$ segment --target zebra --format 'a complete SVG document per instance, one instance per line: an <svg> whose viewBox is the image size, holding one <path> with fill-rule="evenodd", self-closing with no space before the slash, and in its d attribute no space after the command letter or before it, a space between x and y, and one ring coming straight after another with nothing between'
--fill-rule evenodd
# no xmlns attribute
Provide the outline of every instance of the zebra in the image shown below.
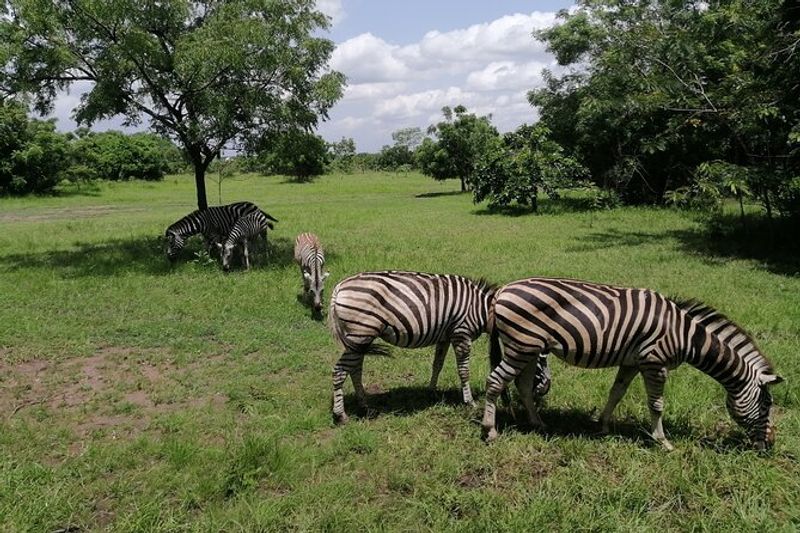
<svg viewBox="0 0 800 533"><path fill-rule="evenodd" d="M350 374L358 401L363 407L366 394L361 380L363 359L366 353L386 353L381 349L371 345L378 337L395 346L414 348L436 345L429 387L434 390L450 343L454 348L464 404L474 405L469 379L469 356L472 342L485 331L490 302L496 288L484 280L475 281L461 276L398 271L363 272L345 279L334 287L329 306L329 325L335 339L342 349L342 355L333 368L333 418L336 423L345 423L348 418L344 410L342 386Z"/></svg>
<svg viewBox="0 0 800 533"><path fill-rule="evenodd" d="M251 239L264 233L266 241L266 231L274 229L273 221L277 221L272 217L259 209L243 216L234 223L224 243L216 243L221 252L222 264L223 270L227 272L230 270L233 250L237 244L241 244L246 270L250 269L248 242Z"/></svg>
<svg viewBox="0 0 800 533"><path fill-rule="evenodd" d="M295 239L294 258L300 268L303 280L304 298L312 303L313 309L318 314L322 308L322 298L325 280L330 276L329 272L322 272L325 260L323 249L317 235L310 233L302 233Z"/></svg>
<svg viewBox="0 0 800 533"><path fill-rule="evenodd" d="M204 210L196 210L183 217L168 227L165 232L167 243L166 254L169 260L174 262L189 237L199 233L204 236L207 247L211 250L215 244L224 240L235 222L242 216L260 210L257 206L250 202L238 202L230 204L210 207Z"/></svg>
<svg viewBox="0 0 800 533"><path fill-rule="evenodd" d="M673 300L647 289L623 288L569 279L532 278L509 283L497 291L489 318L490 348L494 359L502 361L490 374L487 380L486 402L482 424L484 436L488 442L496 438L495 419L495 400L512 378L519 378L517 382L531 425L543 427L530 393L535 372L529 362L538 355L550 352L571 365L587 368L620 367L600 418L603 432L608 432L613 411L638 372L643 376L651 419L651 436L667 450L674 449L663 431L662 416L664 406L663 391L668 372L685 362L713 377L727 390L727 409L734 421L743 427L756 448L762 450L773 445L776 433L771 417L772 398L768 387L783 381L747 333L718 311L698 302Z"/></svg>

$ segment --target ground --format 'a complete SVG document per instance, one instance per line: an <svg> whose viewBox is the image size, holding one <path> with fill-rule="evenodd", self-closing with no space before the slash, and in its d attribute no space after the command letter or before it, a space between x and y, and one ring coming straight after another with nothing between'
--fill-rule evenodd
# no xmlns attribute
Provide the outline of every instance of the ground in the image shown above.
<svg viewBox="0 0 800 533"><path fill-rule="evenodd" d="M457 191L458 182L436 182L414 173L324 177L307 184L275 177L242 176L223 182L221 202L252 200L280 221L252 271L226 274L194 242L174 268L165 260L161 236L166 226L193 208L192 179L175 175L160 183L119 183L68 191L57 197L0 200L0 531L103 530L128 531L225 530L333 530L640 529L789 530L800 527L800 417L797 412L800 340L800 265L795 244L777 242L769 231L760 239L738 242L736 233L712 233L691 214L646 207L587 212L579 199L543 203L543 214L492 213ZM453 354L449 354L437 394L426 389L434 349L393 350L391 357L369 358L364 365L370 410L360 413L346 384L349 425L335 428L330 418L331 368L338 354L326 327L298 301L302 278L292 259L293 238L301 231L315 231L328 251L328 295L337 281L358 271L390 268L464 274L501 283L533 275L559 276L654 289L673 296L698 298L718 308L750 332L787 382L774 388L778 428L777 447L766 456L750 451L725 411L722 387L692 367L683 367L670 374L666 392L665 430L678 450L667 454L647 440L643 386L638 378L618 409L612 434L600 437L592 417L602 407L615 370L580 370L553 362L553 386L542 413L549 430L535 434L501 407L499 440L489 446L480 441L479 418L488 363L486 338L476 342L471 367L478 408L461 407Z"/></svg>

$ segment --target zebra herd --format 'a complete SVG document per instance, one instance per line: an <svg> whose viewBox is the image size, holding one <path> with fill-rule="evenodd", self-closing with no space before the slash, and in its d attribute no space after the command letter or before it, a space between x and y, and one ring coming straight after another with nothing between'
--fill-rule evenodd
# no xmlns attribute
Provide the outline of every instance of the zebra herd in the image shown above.
<svg viewBox="0 0 800 533"><path fill-rule="evenodd" d="M410 348L436 346L429 386L435 390L448 348L453 345L464 404L475 405L469 382L469 361L472 343L485 332L490 335L490 366L482 424L483 437L490 442L497 437L495 422L497 396L507 395L507 385L514 380L530 424L536 429L544 426L537 409L537 400L551 389L547 358L551 353L568 364L584 368L619 368L600 419L603 432L608 432L613 411L638 373L643 377L651 419L650 434L665 450L673 449L663 430L664 386L669 371L686 362L717 380L727 391L726 407L734 421L744 429L755 448L762 450L774 445L776 431L772 419L772 397L768 388L783 381L748 334L723 314L699 302L670 299L651 290L618 287L568 279L530 277L499 287L460 276L396 271L362 272L339 282L334 288L329 303L328 324L342 352L333 369L332 415L336 423L346 423L343 384L350 375L358 403L365 406L366 394L362 379L363 360L366 354L385 353L385 348L373 344L378 339L395 346ZM225 226L230 230L222 245L223 255L242 237L232 234L238 220L253 217L260 220L243 222L242 236L270 229L273 217L259 218L260 209L244 201L207 214L203 223L194 212L193 223L178 221L166 231L170 249L185 241L185 227L219 242ZM296 237L295 258L302 270L304 293L316 311L321 310L323 285L329 273L323 272L324 256L318 237L305 233Z"/></svg>

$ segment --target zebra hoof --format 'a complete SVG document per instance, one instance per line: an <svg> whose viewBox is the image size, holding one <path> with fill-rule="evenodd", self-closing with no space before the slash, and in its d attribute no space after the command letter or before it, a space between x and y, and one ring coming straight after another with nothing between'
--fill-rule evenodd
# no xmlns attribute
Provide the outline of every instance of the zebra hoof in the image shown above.
<svg viewBox="0 0 800 533"><path fill-rule="evenodd" d="M485 427L483 430L483 439L487 444L492 442L497 439L498 435L497 430L494 428L486 429Z"/></svg>
<svg viewBox="0 0 800 533"><path fill-rule="evenodd" d="M349 417L344 413L336 414L335 412L333 415L333 421L335 425L339 426L347 424Z"/></svg>
<svg viewBox="0 0 800 533"><path fill-rule="evenodd" d="M665 438L661 438L663 439L658 439L658 443L661 445L662 449L666 452L671 452L675 450L674 446Z"/></svg>

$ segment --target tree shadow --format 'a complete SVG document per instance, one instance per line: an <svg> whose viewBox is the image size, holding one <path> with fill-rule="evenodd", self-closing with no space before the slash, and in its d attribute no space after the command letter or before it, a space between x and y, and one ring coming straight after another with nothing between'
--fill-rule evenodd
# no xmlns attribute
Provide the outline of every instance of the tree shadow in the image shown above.
<svg viewBox="0 0 800 533"><path fill-rule="evenodd" d="M283 269L294 263L294 240L284 237L273 237L269 235L266 247L260 239L255 246L251 244L250 249L250 256L251 270L272 270ZM235 262L233 271L244 271L242 260L237 253L237 258Z"/></svg>
<svg viewBox="0 0 800 533"><path fill-rule="evenodd" d="M621 231L616 229L613 229L602 232L596 232L585 236L579 239L580 244L573 246L566 247L565 250L571 252L576 252L595 251L608 248L619 247L633 247L651 243L660 239L669 237L670 233L655 233L636 231Z"/></svg>
<svg viewBox="0 0 800 533"><path fill-rule="evenodd" d="M320 176L307 176L303 177L287 176L283 176L283 179L278 184L310 184L316 181Z"/></svg>
<svg viewBox="0 0 800 533"><path fill-rule="evenodd" d="M737 216L726 215L712 219L697 229L676 230L667 234L679 241L681 249L689 253L706 257L709 261L717 262L735 259L753 260L759 262L759 267L776 274L787 276L800 276L800 240L798 236L799 221L787 219L768 219L762 216L752 215L741 219Z"/></svg>
<svg viewBox="0 0 800 533"><path fill-rule="evenodd" d="M433 198L451 196L458 196L470 193L467 191L447 191L445 192L433 192L416 194L414 197L417 198Z"/></svg>
<svg viewBox="0 0 800 533"><path fill-rule="evenodd" d="M587 212L594 210L591 199L572 196L562 196L555 199L547 197L539 198L538 203L538 208L535 212L532 207L516 204L505 206L489 206L473 211L474 215L482 216L493 215L498 215L510 217L515 217L529 215L552 215Z"/></svg>
<svg viewBox="0 0 800 533"><path fill-rule="evenodd" d="M767 219L762 216L750 216L742 220L737 216L721 216L709 220L697 228L674 230L658 232L611 230L593 233L581 238L578 245L567 247L566 251L593 251L615 247L633 247L670 239L677 242L677 251L697 256L711 264L717 264L736 259L757 261L760 268L779 275L790 276L800 276L800 240L797 235L797 222L786 219Z"/></svg>
<svg viewBox="0 0 800 533"><path fill-rule="evenodd" d="M114 276L129 272L142 272L154 275L162 275L170 273L173 268L165 255L163 238L159 236L124 239L118 239L103 243L79 243L75 249L6 255L0 258L0 266L12 271L38 269L58 271L65 277L103 276Z"/></svg>

